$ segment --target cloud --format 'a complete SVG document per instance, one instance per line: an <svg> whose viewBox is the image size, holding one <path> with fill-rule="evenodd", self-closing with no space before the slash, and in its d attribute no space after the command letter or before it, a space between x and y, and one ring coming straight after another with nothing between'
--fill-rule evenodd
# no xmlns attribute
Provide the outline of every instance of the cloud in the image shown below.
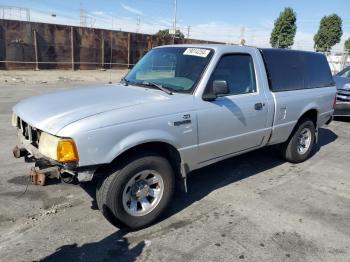
<svg viewBox="0 0 350 262"><path fill-rule="evenodd" d="M80 22L79 19L77 19L75 15L68 13L67 14L58 12L50 13L52 12L47 12L31 10L31 21L36 22L48 23L57 24L64 24L69 25L78 26ZM56 14L53 17L52 14Z"/></svg>
<svg viewBox="0 0 350 262"><path fill-rule="evenodd" d="M91 13L94 15L100 16L106 14L102 11L92 11Z"/></svg>
<svg viewBox="0 0 350 262"><path fill-rule="evenodd" d="M159 17L155 19L157 20L156 21L160 24L164 24L162 25L167 26L172 27L173 26L173 22L172 20Z"/></svg>
<svg viewBox="0 0 350 262"><path fill-rule="evenodd" d="M122 8L129 12L130 12L137 15L142 15L143 13L139 10L130 6L126 5L122 3L121 4Z"/></svg>
<svg viewBox="0 0 350 262"><path fill-rule="evenodd" d="M198 24L191 25L190 34L191 39L192 38L215 41L227 43L231 43L238 44L242 35L243 30L243 36L246 41L246 44L249 45L263 47L269 47L269 42L270 30L263 27L247 27L240 24L232 24L220 22L213 22ZM187 28L182 26L181 31L186 32Z"/></svg>
<svg viewBox="0 0 350 262"><path fill-rule="evenodd" d="M293 48L301 50L313 50L314 48L314 43L313 39L314 35L313 33L308 33L297 30L296 35L294 39L294 44Z"/></svg>
<svg viewBox="0 0 350 262"><path fill-rule="evenodd" d="M332 50L334 51L343 52L344 50L344 44L347 38L348 40L350 37L350 33L346 32L344 32L340 43L335 45Z"/></svg>
<svg viewBox="0 0 350 262"><path fill-rule="evenodd" d="M267 19L263 20L261 23L260 21L260 25L262 28L269 29L269 30L273 28L274 24L274 21L272 20L268 20Z"/></svg>
<svg viewBox="0 0 350 262"><path fill-rule="evenodd" d="M190 33L191 38L215 41L238 44L241 37L242 28L244 28L244 38L246 41L246 45L261 47L270 47L270 35L273 28L273 21L264 21L256 26L247 27L240 24L233 24L221 22L212 22L201 24L195 24L191 26ZM299 26L294 41L293 49L313 51L314 49L314 40L313 42L314 33L302 31L303 26ZM332 52L343 52L345 39L350 37L350 33L344 33L341 42L332 48ZM185 26L180 28L182 32L187 33L187 27Z"/></svg>
<svg viewBox="0 0 350 262"><path fill-rule="evenodd" d="M190 31L190 37L196 39L208 40L229 43L234 43L238 44L241 36L241 31L244 26L244 36L247 45L262 47L270 47L270 36L273 26L273 22L268 20L260 22L255 26L248 27L241 24L236 24L219 21L213 21L206 23L191 24ZM112 16L108 13L97 10L91 12L90 15L93 19L93 27L98 28L120 30L134 32L139 29L140 33L154 34L160 29L172 28L172 23L171 19L162 17L154 17L142 16L140 27L137 26L136 19L133 15L113 17L113 26L112 23ZM40 12L33 10L31 12L31 20L37 22L71 25L79 26L80 22L79 17L77 12L57 12L55 17L51 16L51 11ZM314 43L313 40L314 32L308 32L302 31L303 26L298 24L298 29L296 35L293 48L304 50L313 50ZM342 52L344 47L344 42L350 35L348 32L344 32L341 43L335 45L331 50L335 52ZM181 21L177 26L186 36L187 34L188 25ZM141 13L138 9L135 11ZM125 9L125 4L123 8Z"/></svg>

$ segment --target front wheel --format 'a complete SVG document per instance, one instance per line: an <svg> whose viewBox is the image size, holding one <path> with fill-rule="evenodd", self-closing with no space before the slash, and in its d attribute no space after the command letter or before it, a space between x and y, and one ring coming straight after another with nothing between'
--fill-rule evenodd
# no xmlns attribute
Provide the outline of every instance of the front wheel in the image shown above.
<svg viewBox="0 0 350 262"><path fill-rule="evenodd" d="M146 154L133 157L124 163L118 166L113 166L107 177L102 178L97 188L97 201L100 210L111 223L119 227L126 226L132 229L136 229L144 227L150 224L156 220L166 208L170 202L174 191L174 173L170 164L167 159L161 156L153 154Z"/></svg>
<svg viewBox="0 0 350 262"><path fill-rule="evenodd" d="M288 161L292 163L299 163L304 161L309 158L315 141L315 125L310 119L305 119L300 122L292 135L282 146L282 154L284 158Z"/></svg>

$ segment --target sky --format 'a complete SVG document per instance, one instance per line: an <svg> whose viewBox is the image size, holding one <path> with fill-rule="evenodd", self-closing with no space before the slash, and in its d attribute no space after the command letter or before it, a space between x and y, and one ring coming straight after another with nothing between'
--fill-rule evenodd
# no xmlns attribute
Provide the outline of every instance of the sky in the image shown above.
<svg viewBox="0 0 350 262"><path fill-rule="evenodd" d="M264 0L218 0L214 1L188 0L177 0L177 26L185 35L189 34L190 38L219 41L229 43L238 43L241 38L245 39L247 45L270 47L269 38L276 18L285 7L291 7L297 12L297 32L293 48L308 50L313 50L313 36L317 32L320 20L323 16L337 13L343 20L343 35L341 43L336 45L332 51L342 52L344 40L350 37L350 7L349 0ZM101 28L153 34L160 29L172 28L174 19L174 0L64 0L0 0L0 6L16 6L30 9L30 21L74 25L79 25L81 9L85 10L83 14L88 17L86 21L89 27ZM25 19L24 14L15 13L4 13L6 19ZM0 19L2 14L0 8Z"/></svg>

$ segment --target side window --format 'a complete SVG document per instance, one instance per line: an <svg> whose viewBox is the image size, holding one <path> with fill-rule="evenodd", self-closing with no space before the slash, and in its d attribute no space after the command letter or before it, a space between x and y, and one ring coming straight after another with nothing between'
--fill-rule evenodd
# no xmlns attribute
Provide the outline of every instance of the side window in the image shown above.
<svg viewBox="0 0 350 262"><path fill-rule="evenodd" d="M269 84L271 91L275 92L286 91L301 89L307 88L306 84L305 75L309 75L305 71L307 70L304 62L305 58L305 54L301 55L301 53L297 51L292 50L272 49L263 49L262 51L266 66L266 69L269 75Z"/></svg>
<svg viewBox="0 0 350 262"><path fill-rule="evenodd" d="M310 53L306 52L302 57L304 61L305 69L305 80L309 82L308 83L306 88L317 88L321 87L332 86L333 84L333 79L329 66L328 62L325 56L321 54L315 53Z"/></svg>
<svg viewBox="0 0 350 262"><path fill-rule="evenodd" d="M256 92L256 81L255 77L253 60L251 56L247 54L232 54L223 56L217 65L209 80L207 88L210 90L215 80L225 80L227 83L231 95L247 94Z"/></svg>

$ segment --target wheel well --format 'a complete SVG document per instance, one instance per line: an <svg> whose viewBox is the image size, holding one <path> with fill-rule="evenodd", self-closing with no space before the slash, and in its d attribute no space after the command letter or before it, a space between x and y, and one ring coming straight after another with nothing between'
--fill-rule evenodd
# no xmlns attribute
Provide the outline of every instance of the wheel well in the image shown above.
<svg viewBox="0 0 350 262"><path fill-rule="evenodd" d="M127 150L121 154L116 157L111 163L112 164L113 163L120 162L127 158L128 158L133 155L138 154L141 152L150 152L158 154L166 158L169 162L173 168L177 176L181 177L181 158L180 154L177 149L173 146L167 143L163 142L148 142L133 147Z"/></svg>
<svg viewBox="0 0 350 262"><path fill-rule="evenodd" d="M294 133L297 129L301 121L305 119L310 119L314 124L317 132L317 125L318 111L315 109L311 109L307 111L301 116L296 124L293 129L289 136L287 142L292 137Z"/></svg>
<svg viewBox="0 0 350 262"><path fill-rule="evenodd" d="M311 109L307 111L299 118L299 122L304 119L310 119L314 124L316 129L317 125L318 111L315 109Z"/></svg>

